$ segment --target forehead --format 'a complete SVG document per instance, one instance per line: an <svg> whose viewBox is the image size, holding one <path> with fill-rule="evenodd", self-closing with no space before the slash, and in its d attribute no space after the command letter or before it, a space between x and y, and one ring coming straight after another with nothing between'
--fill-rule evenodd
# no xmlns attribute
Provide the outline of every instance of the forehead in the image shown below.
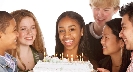
<svg viewBox="0 0 133 72"><path fill-rule="evenodd" d="M33 19L34 18L28 17L24 17L21 21L19 25L20 26L26 26L35 25L35 23Z"/></svg>
<svg viewBox="0 0 133 72"><path fill-rule="evenodd" d="M112 31L110 27L106 25L105 25L103 29L103 33L108 33L106 34L112 33Z"/></svg>
<svg viewBox="0 0 133 72"><path fill-rule="evenodd" d="M78 24L77 20L69 18L70 17L65 17L63 18L59 21L58 26L62 26L67 27L71 25L79 26L79 22Z"/></svg>
<svg viewBox="0 0 133 72"><path fill-rule="evenodd" d="M130 22L129 18L128 14L127 14L123 16L122 19L121 23L122 27L124 25L132 25L131 20Z"/></svg>

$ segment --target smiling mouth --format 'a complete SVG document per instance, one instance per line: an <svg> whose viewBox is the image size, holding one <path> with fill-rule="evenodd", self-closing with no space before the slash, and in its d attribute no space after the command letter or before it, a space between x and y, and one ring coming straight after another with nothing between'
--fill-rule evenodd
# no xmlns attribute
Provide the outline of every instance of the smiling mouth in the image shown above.
<svg viewBox="0 0 133 72"><path fill-rule="evenodd" d="M72 45L73 41L74 40L65 40L65 45L69 46Z"/></svg>
<svg viewBox="0 0 133 72"><path fill-rule="evenodd" d="M34 38L32 37L27 37L24 39L28 40L32 40Z"/></svg>

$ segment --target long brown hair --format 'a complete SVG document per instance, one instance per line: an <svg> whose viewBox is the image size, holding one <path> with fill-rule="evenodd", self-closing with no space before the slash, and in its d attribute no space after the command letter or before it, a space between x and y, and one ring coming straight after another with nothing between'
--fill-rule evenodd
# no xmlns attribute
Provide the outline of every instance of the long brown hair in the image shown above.
<svg viewBox="0 0 133 72"><path fill-rule="evenodd" d="M32 45L34 49L35 47L35 50L39 51L37 52L44 54L42 53L46 52L44 45L42 33L36 18L33 13L27 10L23 9L20 10L18 10L11 12L12 17L13 16L16 21L17 31L19 26L19 25L22 19L26 17L30 17L33 18L33 19L35 23L36 31L37 31L36 38L33 43ZM18 46L18 48L14 50L10 51L10 52L14 57L18 57L18 58L21 62L24 67L26 68L26 67L22 61L20 57L20 52L19 45L19 41L18 44L17 48Z"/></svg>

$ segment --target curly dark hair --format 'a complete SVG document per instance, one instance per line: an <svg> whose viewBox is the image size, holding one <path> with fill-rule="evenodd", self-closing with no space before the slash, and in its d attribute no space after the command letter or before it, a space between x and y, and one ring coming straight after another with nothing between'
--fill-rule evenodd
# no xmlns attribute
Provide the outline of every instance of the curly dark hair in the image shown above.
<svg viewBox="0 0 133 72"><path fill-rule="evenodd" d="M123 5L121 8L119 12L121 17L122 17L127 14L129 17L129 22L130 20L133 24L133 2L129 3L126 4L128 5Z"/></svg>
<svg viewBox="0 0 133 72"><path fill-rule="evenodd" d="M80 27L81 30L83 27L83 36L81 36L81 37L78 48L77 54L80 55L82 54L80 53L84 53L84 54L87 58L89 54L89 50L86 49L89 49L89 43L87 43L87 36L85 24L83 17L79 14L75 12L71 11L65 11L67 12L63 12L58 18L56 24L56 33L55 37L56 41L55 52L60 59L60 56L59 55L64 52L64 47L59 38L58 29L58 25L61 19L67 16L68 17L77 21Z"/></svg>

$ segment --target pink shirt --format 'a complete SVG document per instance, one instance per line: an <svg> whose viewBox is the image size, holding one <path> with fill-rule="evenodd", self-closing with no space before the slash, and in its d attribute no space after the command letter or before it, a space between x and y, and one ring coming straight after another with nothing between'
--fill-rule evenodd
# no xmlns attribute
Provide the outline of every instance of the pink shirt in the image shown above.
<svg viewBox="0 0 133 72"><path fill-rule="evenodd" d="M131 59L130 57L131 62L129 66L128 67L126 72L133 72L133 52L131 52Z"/></svg>

